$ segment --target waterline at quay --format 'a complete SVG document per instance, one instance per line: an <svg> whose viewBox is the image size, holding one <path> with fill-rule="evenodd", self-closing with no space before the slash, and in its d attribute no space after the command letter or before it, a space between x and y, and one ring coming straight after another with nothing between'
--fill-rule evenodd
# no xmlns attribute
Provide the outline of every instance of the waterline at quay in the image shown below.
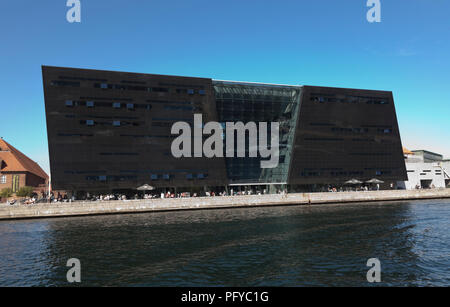
<svg viewBox="0 0 450 307"><path fill-rule="evenodd" d="M448 273L450 251L448 225L450 218L450 199L419 200L290 206L275 206L206 210L187 210L133 214L87 216L39 219L7 220L0 221L0 286L185 286L189 287L208 286L240 287L281 286L450 286L450 277ZM76 257L81 263L81 282L75 285L68 282L66 276L68 272L67 260ZM371 283L366 279L369 268L367 261L376 257L381 263L381 282Z"/></svg>
<svg viewBox="0 0 450 307"><path fill-rule="evenodd" d="M432 189L428 190L397 190L341 192L276 194L262 195L232 196L201 197L163 199L133 200L74 202L26 205L0 206L0 220L38 218L115 214L172 211L253 207L311 205L333 203L344 203L390 201L398 201L428 199L441 199L450 198L450 189Z"/></svg>

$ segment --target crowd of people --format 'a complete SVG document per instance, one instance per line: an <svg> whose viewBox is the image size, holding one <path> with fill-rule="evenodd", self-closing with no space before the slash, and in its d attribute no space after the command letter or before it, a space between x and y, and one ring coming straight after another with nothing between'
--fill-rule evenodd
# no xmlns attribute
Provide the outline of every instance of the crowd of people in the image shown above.
<svg viewBox="0 0 450 307"><path fill-rule="evenodd" d="M213 190L198 192L176 192L168 190L169 191L139 193L129 194L120 193L100 194L93 194L87 193L81 197L69 196L65 193L56 192L56 196L52 191L48 196L44 192L40 198L37 194L34 194L30 197L19 201L15 200L7 201L6 204L11 205L18 203L29 205L33 205L39 203L58 203L71 202L79 200L84 201L103 201L149 199L163 199L178 198L201 197L215 197L232 196L255 195L271 194L268 190L255 188L251 189L240 189L236 190L232 188L228 190L215 191ZM362 186L357 188L343 187L324 186L314 191L317 192L341 192L353 190L354 191L360 191L369 190L369 186ZM278 189L275 194L287 195L287 189ZM379 187L371 188L374 189L379 189Z"/></svg>
<svg viewBox="0 0 450 307"><path fill-rule="evenodd" d="M236 190L232 188L227 190L213 190L197 192L178 192L167 190L159 192L160 191L152 191L124 194L126 193L94 194L87 193L81 197L69 196L65 193L57 192L56 196L52 191L49 195L43 192L40 198L38 194L34 193L31 197L19 200L7 200L5 204L10 205L18 204L33 205L39 203L52 203L71 202L79 200L84 201L104 201L142 199L163 199L178 198L201 197L215 197L232 196L257 195L271 194L267 189L253 188L242 189L242 187ZM321 185L308 192L336 192L359 191L380 190L380 184L374 185L348 186L343 186ZM287 195L287 189L278 189L275 194ZM418 184L415 189L422 189ZM435 188L432 184L429 188ZM391 186L392 190L395 187Z"/></svg>
<svg viewBox="0 0 450 307"><path fill-rule="evenodd" d="M360 191L379 190L380 188L380 186L379 185L371 186L363 185L365 186L349 187L344 187L342 186L338 187L328 186L327 191L330 192L343 192Z"/></svg>
<svg viewBox="0 0 450 307"><path fill-rule="evenodd" d="M135 199L154 199L159 198L163 199L178 198L201 197L241 196L242 195L258 195L267 194L267 189L260 190L256 190L234 191L232 188L229 192L225 191L206 191L202 193L192 192L182 192L176 193L172 191L168 191L157 193L153 193L135 194L131 197L128 197L124 194L116 194L87 196L85 200L100 201L120 200ZM288 192L285 190L277 190L277 194L285 194Z"/></svg>
<svg viewBox="0 0 450 307"><path fill-rule="evenodd" d="M431 186L425 187L420 186L422 185L417 184L415 187L415 189L419 190L420 189L434 189L436 188L434 184L429 185Z"/></svg>

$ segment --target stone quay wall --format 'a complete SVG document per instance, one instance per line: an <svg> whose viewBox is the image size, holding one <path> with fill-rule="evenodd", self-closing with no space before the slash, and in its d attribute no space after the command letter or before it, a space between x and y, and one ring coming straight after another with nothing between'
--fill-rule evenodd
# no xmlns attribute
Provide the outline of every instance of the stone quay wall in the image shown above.
<svg viewBox="0 0 450 307"><path fill-rule="evenodd" d="M41 203L33 205L0 205L0 220L76 216L151 212L229 208L276 206L311 205L319 204L384 201L394 201L428 199L437 199L450 198L450 189L435 189L431 190L389 190L378 191L307 193L258 195L201 197L166 199L132 200L104 201L81 201L61 203Z"/></svg>

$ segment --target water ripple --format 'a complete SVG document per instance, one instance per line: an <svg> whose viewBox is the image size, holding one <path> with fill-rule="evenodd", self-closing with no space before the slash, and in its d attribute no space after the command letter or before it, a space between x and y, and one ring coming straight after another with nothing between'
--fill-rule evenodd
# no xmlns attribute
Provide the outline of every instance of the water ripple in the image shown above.
<svg viewBox="0 0 450 307"><path fill-rule="evenodd" d="M82 266L82 286L372 286L366 280L368 258L380 258L382 269L382 282L378 285L391 286L450 286L450 232L450 200L407 202L236 209L86 217L0 222L0 286L68 286L65 276L67 271L66 262L69 258L79 258Z"/></svg>

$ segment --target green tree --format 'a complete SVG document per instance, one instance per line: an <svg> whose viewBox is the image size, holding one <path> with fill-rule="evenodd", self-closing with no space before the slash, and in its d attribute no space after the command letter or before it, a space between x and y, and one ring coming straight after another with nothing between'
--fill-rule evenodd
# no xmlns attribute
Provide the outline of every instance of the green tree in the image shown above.
<svg viewBox="0 0 450 307"><path fill-rule="evenodd" d="M33 187L25 186L18 189L20 190L16 193L17 196L22 197L30 197L33 193Z"/></svg>
<svg viewBox="0 0 450 307"><path fill-rule="evenodd" d="M0 193L0 197L4 198L8 198L11 197L12 193L12 189L10 188L5 188L1 190Z"/></svg>

